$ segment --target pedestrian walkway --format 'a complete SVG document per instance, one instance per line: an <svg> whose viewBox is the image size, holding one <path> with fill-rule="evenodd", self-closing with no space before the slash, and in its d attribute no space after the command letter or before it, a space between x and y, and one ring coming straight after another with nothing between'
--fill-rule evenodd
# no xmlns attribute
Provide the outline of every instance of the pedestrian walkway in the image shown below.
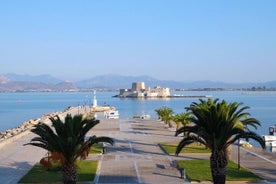
<svg viewBox="0 0 276 184"><path fill-rule="evenodd" d="M276 183L276 154L270 153L261 149L257 148L251 148L247 149L242 147L240 147L240 158L239 160L238 157L238 146L233 146L232 149L232 158L237 164L240 159L240 165L248 169L257 175L263 178L266 182L267 183Z"/></svg>
<svg viewBox="0 0 276 184"><path fill-rule="evenodd" d="M102 128L101 131L111 137L115 138L115 146L108 146L107 153L102 158L101 163L101 167L96 178L95 183L115 183L119 184L124 183L132 184L143 183L159 183L174 184L183 183L183 179L180 178L180 173L172 164L172 158L163 152L157 144L161 142L170 142L179 141L179 137L174 137L174 132L170 132L167 128L165 128L163 123L150 120L121 120L115 121L105 120L103 123L107 129Z"/></svg>
<svg viewBox="0 0 276 184"><path fill-rule="evenodd" d="M0 184L15 184L32 168L34 164L38 162L42 157L46 155L47 151L37 147L31 146L22 146L29 142L36 135L30 132L24 132L25 136L19 138L10 143L8 143L0 148ZM64 117L68 113L73 115L79 113L84 113L85 109L74 108L69 111L60 114L60 117ZM45 123L49 123L51 121L48 119Z"/></svg>
<svg viewBox="0 0 276 184"><path fill-rule="evenodd" d="M180 159L185 159L208 158L210 155L185 155L177 157L173 155L168 155L163 152L157 144L161 142L179 142L182 137L174 137L174 131L169 129L164 123L156 120L122 119L115 120L103 119L100 123L91 130L87 135L108 136L114 138L115 142L115 146L106 145L107 152L100 156L90 156L90 159L95 159L99 160L98 168L94 183L99 184L174 184L186 183L180 176L180 173L173 161ZM47 153L42 149L31 146L21 146L32 139L33 134L30 134L0 149L0 183L9 184L14 184L18 182L21 177L27 173L30 168L43 156ZM263 183L276 183L275 162L275 155L264 152L258 149L248 149L240 148L240 162L242 166L247 168L265 179ZM237 160L237 148L235 145L232 150L232 156L233 160ZM226 182L231 183L239 184L247 182ZM70 113L80 113L76 111Z"/></svg>
<svg viewBox="0 0 276 184"><path fill-rule="evenodd" d="M132 184L143 183L184 183L184 179L180 178L180 173L173 163L174 160L185 159L209 159L210 154L195 154L187 155L187 154L178 157L167 155L162 151L158 145L161 142L179 142L182 138L174 136L174 131L168 129L162 122L154 120L104 120L99 127L95 128L97 134L106 135L114 138L116 145L107 147L108 151L106 154L101 157L100 164L101 165L94 183L102 184L113 183L113 184L126 183ZM257 183L276 183L275 159L275 155L263 151L258 149L248 149L240 148L241 165L249 169L264 179L264 181ZM232 152L233 160L236 160L237 146L233 146ZM238 181L240 182L226 182L230 183L240 184L249 182ZM212 182L203 182L207 184Z"/></svg>

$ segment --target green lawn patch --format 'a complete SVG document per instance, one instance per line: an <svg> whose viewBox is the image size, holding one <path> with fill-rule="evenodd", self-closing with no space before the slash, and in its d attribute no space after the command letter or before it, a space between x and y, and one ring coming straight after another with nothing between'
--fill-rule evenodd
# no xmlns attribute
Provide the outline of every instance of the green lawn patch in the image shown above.
<svg viewBox="0 0 276 184"><path fill-rule="evenodd" d="M49 170L48 170L40 164L36 164L19 182L20 183L45 183L60 182L62 181L61 172L61 167L58 165L56 165ZM85 160L81 160L77 162L78 176L78 181L93 181L96 173L98 162L98 161ZM93 145L90 150L90 154L101 154L102 152L103 145L102 143L98 143Z"/></svg>
<svg viewBox="0 0 276 184"><path fill-rule="evenodd" d="M90 152L90 154L101 154L102 152L103 147L103 143L97 143L99 144L95 144L91 147Z"/></svg>
<svg viewBox="0 0 276 184"><path fill-rule="evenodd" d="M19 182L20 183L39 183L44 181L47 182L53 182L62 181L61 175L60 168L59 166L55 166L51 168L51 169L47 171L45 167L44 168L41 164L37 164L24 176L23 176Z"/></svg>
<svg viewBox="0 0 276 184"><path fill-rule="evenodd" d="M205 148L205 146L201 144L195 143L193 143L185 147L181 150L180 154L183 153L210 153L210 150ZM178 144L179 143L160 143L161 148L166 152L169 154L175 154L176 148Z"/></svg>
<svg viewBox="0 0 276 184"><path fill-rule="evenodd" d="M205 181L212 181L212 179L210 167L210 161L208 160L182 160L177 162L180 168L185 168L187 177L192 181L196 181L200 182ZM237 164L231 161L228 163L227 170L226 181L251 181L249 182L259 181L263 179L259 177L254 174L248 170L242 167L239 171Z"/></svg>
<svg viewBox="0 0 276 184"><path fill-rule="evenodd" d="M58 182L62 182L61 171L59 170L61 170L60 166L55 166L50 169L51 170L46 170L41 164L37 164L24 176L23 177L19 182L20 183L47 183ZM77 162L78 176L78 181L93 181L96 173L98 162L99 161L91 160L81 160Z"/></svg>

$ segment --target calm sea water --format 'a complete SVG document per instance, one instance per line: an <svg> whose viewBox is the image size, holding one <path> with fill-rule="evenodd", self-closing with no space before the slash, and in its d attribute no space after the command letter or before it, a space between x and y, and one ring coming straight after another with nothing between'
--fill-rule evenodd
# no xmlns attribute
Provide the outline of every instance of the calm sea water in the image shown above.
<svg viewBox="0 0 276 184"><path fill-rule="evenodd" d="M7 129L13 128L20 125L25 121L38 118L45 113L48 113L65 109L70 106L87 105L92 103L93 97L93 93L85 92L79 92L77 93L0 93L0 131ZM157 118L156 114L154 110L164 106L172 108L175 113L185 112L184 108L190 105L194 101L199 101L195 98L182 98L160 99L130 99L112 98L118 92L97 92L96 97L97 97L98 105L109 105L114 106L119 110L120 118L131 118L135 115L149 114L153 118ZM239 91L231 92L194 92L181 92L181 94L188 95L212 95L213 98L225 99L229 102L243 102L245 105L250 107L249 111L252 117L256 118L262 122L262 126L257 129L256 132L261 135L268 134L268 127L276 124L276 93L265 93L245 94Z"/></svg>

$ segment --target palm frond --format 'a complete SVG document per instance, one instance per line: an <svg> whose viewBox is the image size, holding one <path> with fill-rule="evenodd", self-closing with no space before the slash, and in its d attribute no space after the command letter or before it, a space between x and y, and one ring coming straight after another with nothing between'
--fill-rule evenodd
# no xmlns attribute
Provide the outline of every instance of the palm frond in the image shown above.
<svg viewBox="0 0 276 184"><path fill-rule="evenodd" d="M181 140L176 149L176 150L175 154L178 155L184 147L192 143L197 142L202 143L202 144L207 146L206 142L200 137L198 136L192 136L194 135L186 137L185 138Z"/></svg>
<svg viewBox="0 0 276 184"><path fill-rule="evenodd" d="M192 126L186 126L182 127L177 130L176 129L175 136L179 136L177 135L187 132L191 133L195 133L199 131L198 130L200 127L196 125Z"/></svg>

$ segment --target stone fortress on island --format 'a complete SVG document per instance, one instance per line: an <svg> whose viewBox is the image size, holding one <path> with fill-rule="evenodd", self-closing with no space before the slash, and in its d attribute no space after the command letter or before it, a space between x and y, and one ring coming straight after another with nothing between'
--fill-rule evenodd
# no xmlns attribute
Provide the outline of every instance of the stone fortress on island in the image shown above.
<svg viewBox="0 0 276 184"><path fill-rule="evenodd" d="M163 98L170 97L170 89L168 88L162 88L159 86L157 86L151 89L150 87L146 87L144 82L133 82L132 84L132 88L130 89L120 89L120 92L118 96L117 94L117 97L126 98Z"/></svg>
<svg viewBox="0 0 276 184"><path fill-rule="evenodd" d="M212 98L212 96L210 95L192 95L174 94L170 94L170 88L163 88L159 86L157 86L153 88L147 87L144 82L133 82L132 84L132 88L130 89L120 89L119 94L112 97L127 98Z"/></svg>

